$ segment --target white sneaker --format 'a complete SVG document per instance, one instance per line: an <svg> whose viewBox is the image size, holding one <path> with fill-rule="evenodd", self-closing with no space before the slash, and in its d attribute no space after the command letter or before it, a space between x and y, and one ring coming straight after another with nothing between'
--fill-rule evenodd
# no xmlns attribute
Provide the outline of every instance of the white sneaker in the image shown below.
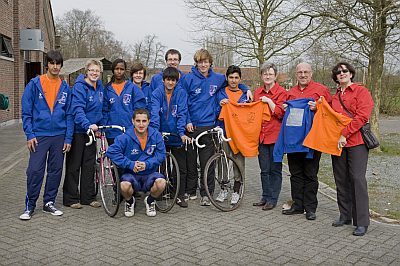
<svg viewBox="0 0 400 266"><path fill-rule="evenodd" d="M24 220L30 220L33 214L33 211L26 210L23 214L20 215L19 219Z"/></svg>
<svg viewBox="0 0 400 266"><path fill-rule="evenodd" d="M63 215L63 212L59 210L55 207L53 202L49 201L51 202L46 203L43 207L43 212L48 213L49 213L55 216L59 216Z"/></svg>
<svg viewBox="0 0 400 266"><path fill-rule="evenodd" d="M231 197L231 205L235 205L239 202L240 196L237 192L234 192Z"/></svg>
<svg viewBox="0 0 400 266"><path fill-rule="evenodd" d="M125 209L124 214L126 217L130 217L134 216L135 212L134 210L135 206L135 199L136 198L132 197L133 201L132 204L131 204L127 202L125 202Z"/></svg>
<svg viewBox="0 0 400 266"><path fill-rule="evenodd" d="M188 199L191 200L196 200L197 198L196 192L195 194L193 194L189 195Z"/></svg>
<svg viewBox="0 0 400 266"><path fill-rule="evenodd" d="M149 205L147 202L147 200L148 196L146 196L144 200L144 201L146 208L146 215L150 217L152 217L156 216L155 201L154 201Z"/></svg>
<svg viewBox="0 0 400 266"><path fill-rule="evenodd" d="M200 201L200 205L203 206L210 206L211 204L208 197L207 196L203 196Z"/></svg>
<svg viewBox="0 0 400 266"><path fill-rule="evenodd" d="M224 202L227 198L228 194L228 191L223 189L221 190L220 191L216 199L216 201L220 202Z"/></svg>

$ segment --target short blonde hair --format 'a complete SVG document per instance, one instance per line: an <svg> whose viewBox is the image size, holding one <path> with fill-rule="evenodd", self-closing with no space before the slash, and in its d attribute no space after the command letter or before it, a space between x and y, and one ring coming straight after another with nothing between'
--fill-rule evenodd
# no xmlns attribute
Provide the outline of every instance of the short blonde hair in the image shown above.
<svg viewBox="0 0 400 266"><path fill-rule="evenodd" d="M103 66L102 62L94 59L90 59L86 61L85 66L84 73L87 74L90 66L93 65L99 66L100 70L100 72L103 72Z"/></svg>
<svg viewBox="0 0 400 266"><path fill-rule="evenodd" d="M212 66L213 60L212 55L205 49L201 48L203 49L198 50L194 55L194 60L196 64L201 61L206 60L207 60L207 58Z"/></svg>

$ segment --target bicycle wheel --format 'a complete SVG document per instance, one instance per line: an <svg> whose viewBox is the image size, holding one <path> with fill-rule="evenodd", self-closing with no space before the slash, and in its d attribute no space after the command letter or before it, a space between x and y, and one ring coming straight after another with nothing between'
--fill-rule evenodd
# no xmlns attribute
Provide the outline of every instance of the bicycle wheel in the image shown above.
<svg viewBox="0 0 400 266"><path fill-rule="evenodd" d="M176 201L178 195L180 184L180 176L178 164L174 156L169 152L167 152L165 161L161 164L159 168L159 172L165 176L166 181L166 185L165 189L161 195L156 201L156 208L161 212L165 213L172 209Z"/></svg>
<svg viewBox="0 0 400 266"><path fill-rule="evenodd" d="M218 153L212 156L207 162L205 168L203 181L205 185L206 192L212 204L221 211L231 211L238 208L244 195L244 176L241 172L235 160L231 156ZM210 191L207 185L208 173L214 171L215 175L214 179L215 183L215 187L214 191Z"/></svg>
<svg viewBox="0 0 400 266"><path fill-rule="evenodd" d="M119 207L120 199L120 181L118 172L116 167L107 156L101 159L100 166L101 175L99 177L100 185L99 185L101 197L103 205L105 211L110 217L114 217L118 211Z"/></svg>

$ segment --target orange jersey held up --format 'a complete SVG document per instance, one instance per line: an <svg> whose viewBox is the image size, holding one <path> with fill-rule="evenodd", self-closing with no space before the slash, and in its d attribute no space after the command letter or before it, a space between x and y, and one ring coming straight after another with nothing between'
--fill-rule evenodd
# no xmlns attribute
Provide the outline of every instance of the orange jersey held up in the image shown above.
<svg viewBox="0 0 400 266"><path fill-rule="evenodd" d="M317 102L317 110L315 114L312 127L309 133L306 137L303 144L305 146L321 152L333 155L340 156L343 150L338 148L338 141L341 135L342 130L352 121L352 119L344 115L338 113L333 110L327 102L323 96L322 98L322 102Z"/></svg>
<svg viewBox="0 0 400 266"><path fill-rule="evenodd" d="M258 155L259 133L261 130L262 121L265 120L270 121L271 116L268 105L260 101L252 103L238 103L230 100L227 104L223 105L219 118L219 120L223 120L227 137L232 139L229 144L234 154L241 152L244 157L253 157Z"/></svg>

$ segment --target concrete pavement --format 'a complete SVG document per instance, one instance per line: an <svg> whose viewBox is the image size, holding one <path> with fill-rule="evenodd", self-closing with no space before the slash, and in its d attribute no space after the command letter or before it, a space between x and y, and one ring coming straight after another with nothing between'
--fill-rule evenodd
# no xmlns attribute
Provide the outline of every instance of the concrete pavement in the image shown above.
<svg viewBox="0 0 400 266"><path fill-rule="evenodd" d="M289 178L285 175L279 206L271 211L263 211L251 204L259 199L260 185L258 163L255 157L246 161L246 192L243 204L235 212L223 213L212 207L201 207L198 200L189 202L189 208L185 209L176 206L167 214L158 213L154 218L147 217L142 199L138 202L135 217L125 218L121 209L115 218L109 217L101 210L85 206L82 210L75 210L62 206L62 186L60 187L57 205L65 214L59 218L41 212L42 197L39 198L36 213L30 221L21 221L17 218L23 212L26 187L25 173L28 157L24 137L20 124L0 128L0 149L2 156L0 163L0 265L7 265L120 265L280 265L400 265L400 226L372 222L367 234L362 237L352 236L353 226L346 226L339 228L332 227L331 222L338 214L336 202L319 193L319 206L317 212L317 220L308 222L303 215L282 216L280 207L290 196Z"/></svg>

